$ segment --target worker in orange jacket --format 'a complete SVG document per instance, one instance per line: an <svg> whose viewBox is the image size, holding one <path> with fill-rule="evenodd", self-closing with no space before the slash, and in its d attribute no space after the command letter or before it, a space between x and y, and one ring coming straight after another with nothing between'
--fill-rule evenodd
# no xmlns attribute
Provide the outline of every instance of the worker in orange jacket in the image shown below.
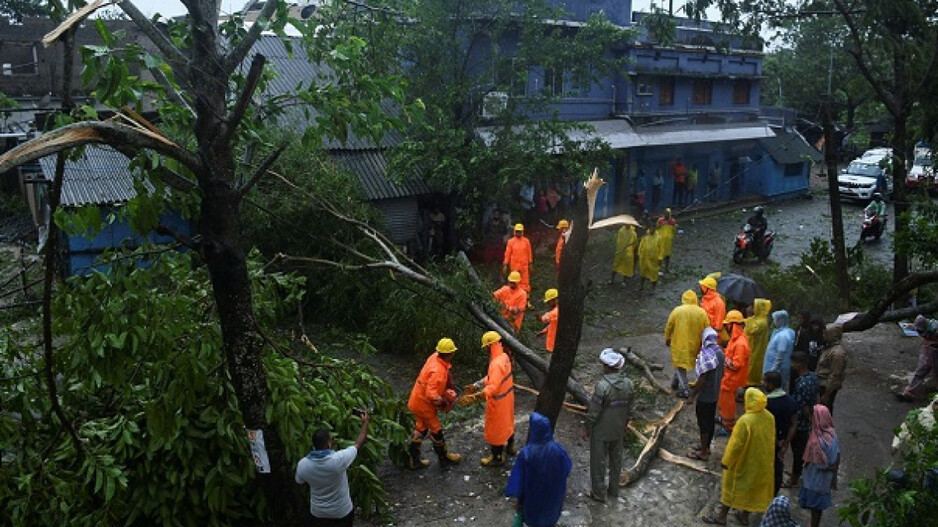
<svg viewBox="0 0 938 527"><path fill-rule="evenodd" d="M482 350L488 349L490 356L487 374L484 378L471 385L465 386L465 393L458 402L464 406L485 400L485 413L484 438L490 447L490 455L481 459L481 466L503 466L506 459L506 450L508 455L515 455L514 442L514 390L511 358L505 351L499 333L490 330L481 336Z"/></svg>
<svg viewBox="0 0 938 527"><path fill-rule="evenodd" d="M409 449L408 468L419 469L429 465L429 461L421 457L422 443L429 431L433 444L433 448L439 459L441 468L458 463L461 459L461 455L448 452L443 430L438 417L438 411L447 412L451 410L457 398L453 379L450 371L452 358L457 349L452 339L443 338L438 341L435 351L426 361L412 389L408 403L408 407L414 415L416 423Z"/></svg>
<svg viewBox="0 0 938 527"><path fill-rule="evenodd" d="M732 432L736 422L736 391L747 384L751 351L748 339L744 332L745 320L741 312L737 310L732 310L726 315L725 323L730 334L730 340L725 350L724 374L721 383L721 389L718 401L719 413L723 427L728 433Z"/></svg>
<svg viewBox="0 0 938 527"><path fill-rule="evenodd" d="M521 277L519 271L513 271L508 275L507 284L493 292L494 299L502 305L501 314L509 323L514 329L516 333L520 332L524 316L528 303L528 294L524 289L520 287Z"/></svg>
<svg viewBox="0 0 938 527"><path fill-rule="evenodd" d="M507 241L503 261L503 276L515 271L520 274L520 287L528 293L531 291L530 280L530 267L533 262L533 252L529 239L524 236L524 225L519 223L514 226L514 235Z"/></svg>
<svg viewBox="0 0 938 527"><path fill-rule="evenodd" d="M717 291L717 280L710 275L699 281L702 294L701 298L700 305L707 313L710 327L714 329L720 337L720 343L725 344L729 338L727 332L723 331L724 321L726 317L726 306L724 301Z"/></svg>
<svg viewBox="0 0 938 527"><path fill-rule="evenodd" d="M545 291L544 299L544 303L547 303L550 310L540 317L540 321L548 325L544 329L538 332L538 336L546 334L546 340L545 347L548 352L553 352L556 339L557 326L559 318L558 297L558 289L552 288Z"/></svg>
<svg viewBox="0 0 938 527"><path fill-rule="evenodd" d="M569 230L570 225L567 219L561 219L558 223L556 227L559 232L558 238L555 249L555 269L559 275L559 268L561 257Z"/></svg>

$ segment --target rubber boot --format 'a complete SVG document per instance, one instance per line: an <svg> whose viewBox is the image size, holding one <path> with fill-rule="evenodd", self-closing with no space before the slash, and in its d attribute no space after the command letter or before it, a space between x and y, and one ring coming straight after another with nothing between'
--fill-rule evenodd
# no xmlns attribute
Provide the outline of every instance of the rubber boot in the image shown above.
<svg viewBox="0 0 938 527"><path fill-rule="evenodd" d="M486 457L481 459L481 466L490 466L494 467L504 465L505 461L505 446L490 446L491 454Z"/></svg>
<svg viewBox="0 0 938 527"><path fill-rule="evenodd" d="M432 434L431 436L433 440L433 448L439 459L441 468L445 468L448 466L458 464L461 460L461 454L453 453L448 452L446 443L442 430L437 434Z"/></svg>
<svg viewBox="0 0 938 527"><path fill-rule="evenodd" d="M430 464L429 460L421 458L422 439L415 439L411 441L408 450L409 455L408 462L408 469L415 470L426 468Z"/></svg>
<svg viewBox="0 0 938 527"><path fill-rule="evenodd" d="M506 452L507 456L516 456L519 451L515 448L514 439L514 434L512 434L508 440L506 447Z"/></svg>

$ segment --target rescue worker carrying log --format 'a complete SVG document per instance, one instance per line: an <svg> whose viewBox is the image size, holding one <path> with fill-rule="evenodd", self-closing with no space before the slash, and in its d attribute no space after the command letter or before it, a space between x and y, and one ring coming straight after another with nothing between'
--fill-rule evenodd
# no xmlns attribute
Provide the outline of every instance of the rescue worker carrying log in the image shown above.
<svg viewBox="0 0 938 527"><path fill-rule="evenodd" d="M514 235L507 241L504 254L503 263L503 274L507 274L510 272L518 272L520 276L520 287L530 294L531 289L530 282L530 267L533 263L533 252L529 239L524 236L524 225L519 223L514 226Z"/></svg>
<svg viewBox="0 0 938 527"><path fill-rule="evenodd" d="M490 358L487 374L484 378L464 388L464 394L458 401L461 406L467 406L485 400L485 415L484 438L490 447L491 454L481 459L481 466L500 466L505 463L506 455L515 455L514 440L514 389L511 359L504 349L500 335L494 331L488 331L482 335L481 341L482 349L488 349Z"/></svg>
<svg viewBox="0 0 938 527"><path fill-rule="evenodd" d="M520 272L512 271L507 278L508 283L492 293L494 298L502 307L501 312L502 317L513 327L516 333L520 332L524 316L528 303L528 293L520 286L521 278Z"/></svg>
<svg viewBox="0 0 938 527"><path fill-rule="evenodd" d="M429 465L429 461L421 457L422 443L429 431L433 444L433 448L439 459L441 468L458 463L461 459L461 455L448 452L443 430L438 417L438 412L449 412L456 401L455 385L450 371L452 358L457 349L452 339L443 338L438 341L435 352L426 361L415 383L408 402L408 407L415 416L415 428L409 448L408 468L419 469Z"/></svg>

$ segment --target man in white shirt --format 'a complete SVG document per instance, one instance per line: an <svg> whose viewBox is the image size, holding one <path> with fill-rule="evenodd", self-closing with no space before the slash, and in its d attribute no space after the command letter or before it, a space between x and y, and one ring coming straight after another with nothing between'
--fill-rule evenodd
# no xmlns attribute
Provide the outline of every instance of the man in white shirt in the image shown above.
<svg viewBox="0 0 938 527"><path fill-rule="evenodd" d="M314 450L298 462L294 480L299 484L308 483L310 490L310 511L312 518L310 525L315 527L352 526L354 517L354 506L350 496L348 480L346 471L355 459L359 450L367 438L369 419L367 412L361 414L362 426L354 445L338 451L332 449L332 437L327 429L319 429L313 436Z"/></svg>

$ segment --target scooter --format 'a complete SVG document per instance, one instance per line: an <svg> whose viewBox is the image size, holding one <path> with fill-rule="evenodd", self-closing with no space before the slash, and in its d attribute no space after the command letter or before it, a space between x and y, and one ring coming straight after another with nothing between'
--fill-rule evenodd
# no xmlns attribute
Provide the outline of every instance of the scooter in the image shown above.
<svg viewBox="0 0 938 527"><path fill-rule="evenodd" d="M762 241L761 248L757 253L753 243L753 227L748 223L743 226L742 231L735 237L735 248L733 254L733 260L735 264L740 264L752 259L756 259L761 263L768 259L771 253L774 244L775 232L768 230L764 233Z"/></svg>
<svg viewBox="0 0 938 527"><path fill-rule="evenodd" d="M870 211L864 211L864 215L860 238L860 242L866 242L870 238L876 240L880 239L885 230L885 225L888 218L887 216L880 217L880 216Z"/></svg>

